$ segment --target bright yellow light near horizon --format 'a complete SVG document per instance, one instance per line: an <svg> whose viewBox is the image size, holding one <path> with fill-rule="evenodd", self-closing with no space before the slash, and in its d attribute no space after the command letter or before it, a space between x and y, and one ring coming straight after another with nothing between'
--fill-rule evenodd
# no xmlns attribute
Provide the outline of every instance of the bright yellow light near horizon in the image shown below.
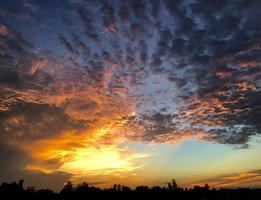
<svg viewBox="0 0 261 200"><path fill-rule="evenodd" d="M125 172L129 172L134 170L140 167L133 162L138 158L146 157L148 155L127 154L127 149L121 149L114 146L104 146L100 148L93 147L77 149L71 159L67 162L62 165L59 170L75 174L96 175L109 175L115 173Z"/></svg>
<svg viewBox="0 0 261 200"><path fill-rule="evenodd" d="M112 144L107 145L99 145L98 147L89 145L83 148L78 148L74 151L69 160L62 165L59 169L63 171L78 174L103 175L109 175L117 172L127 172L132 171L140 167L140 166L135 165L134 160L138 158L146 157L148 155L135 154L131 153L125 148L120 148ZM95 131L89 139L88 137L87 143L94 142L98 141L112 132L114 130L110 127L105 127Z"/></svg>
<svg viewBox="0 0 261 200"><path fill-rule="evenodd" d="M54 171L61 171L76 175L76 176L109 175L116 173L130 173L136 169L137 169L143 166L137 162L139 158L143 158L149 156L144 154L131 152L128 148L119 147L119 143L123 141L119 138L115 137L115 135L111 135L114 129L108 126L103 128L97 129L87 133L81 134L77 134L73 132L67 132L57 138L44 140L35 144L29 149L36 162L27 166L26 169L31 170L39 170L46 173L50 173ZM60 163L55 167L42 164L49 160L55 160ZM107 142L108 137L110 142Z"/></svg>

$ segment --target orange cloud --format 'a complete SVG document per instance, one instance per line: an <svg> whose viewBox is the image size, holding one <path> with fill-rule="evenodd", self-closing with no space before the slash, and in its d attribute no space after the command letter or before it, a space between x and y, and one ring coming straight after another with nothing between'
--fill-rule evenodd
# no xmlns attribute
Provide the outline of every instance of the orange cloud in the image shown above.
<svg viewBox="0 0 261 200"><path fill-rule="evenodd" d="M261 66L261 61L250 61L248 62L243 62L239 63L239 65L241 68L252 67L256 67Z"/></svg>
<svg viewBox="0 0 261 200"><path fill-rule="evenodd" d="M237 83L237 85L236 85L239 91L252 91L250 90L255 91L257 90L256 85L252 84L248 82L239 82L241 83Z"/></svg>
<svg viewBox="0 0 261 200"><path fill-rule="evenodd" d="M231 76L233 74L230 72L225 72L219 71L221 72L216 72L216 75L221 78L227 78Z"/></svg>
<svg viewBox="0 0 261 200"><path fill-rule="evenodd" d="M31 75L35 74L36 71L41 69L48 64L48 61L46 60L34 60L31 65L29 69L28 74Z"/></svg>
<svg viewBox="0 0 261 200"><path fill-rule="evenodd" d="M33 162L29 163L26 167L27 170L37 170L46 173L52 173L56 171L63 171L72 174L72 180L76 182L86 176L98 176L96 175L112 176L119 173L131 173L143 166L135 162L137 160L148 156L148 154L134 153L127 148L117 146L125 139L121 139L113 134L113 127L109 128L94 129L80 133L75 131L67 132L55 138L45 139L28 144L24 148L33 159ZM106 138L110 138L110 143L106 143Z"/></svg>
<svg viewBox="0 0 261 200"><path fill-rule="evenodd" d="M239 173L237 174L220 176L215 178L205 179L207 180L202 181L192 184L192 186L196 185L203 186L207 183L212 187L219 187L217 188L226 187L240 187L249 186L250 182L252 186L257 187L258 187L261 182L261 174L260 170L254 170L252 171Z"/></svg>

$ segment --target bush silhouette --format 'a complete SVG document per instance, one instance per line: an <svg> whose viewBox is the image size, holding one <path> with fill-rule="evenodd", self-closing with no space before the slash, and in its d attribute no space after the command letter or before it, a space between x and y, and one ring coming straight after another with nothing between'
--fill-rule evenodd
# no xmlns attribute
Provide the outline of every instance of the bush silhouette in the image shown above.
<svg viewBox="0 0 261 200"><path fill-rule="evenodd" d="M96 197L102 196L106 198L114 197L129 198L127 197L136 198L140 197L144 195L149 198L157 197L162 198L184 199L199 200L216 200L220 199L231 200L249 199L253 200L256 199L261 200L261 189L240 188L238 189L221 189L211 188L207 183L204 187L199 186L195 186L190 189L178 187L178 185L175 179L172 179L171 183L167 183L167 187L154 186L150 188L151 187L145 186L138 186L133 190L127 186L123 186L119 184L114 184L111 188L103 189L94 186L90 186L88 183L84 182L75 186L71 182L67 182L59 193L56 193L49 189L42 189L36 190L35 187L27 187L27 189L24 189L24 182L25 181L21 180L17 182L7 183L2 183L0 187L0 199L26 199L31 200L38 199L50 200L75 199L87 199L93 196Z"/></svg>

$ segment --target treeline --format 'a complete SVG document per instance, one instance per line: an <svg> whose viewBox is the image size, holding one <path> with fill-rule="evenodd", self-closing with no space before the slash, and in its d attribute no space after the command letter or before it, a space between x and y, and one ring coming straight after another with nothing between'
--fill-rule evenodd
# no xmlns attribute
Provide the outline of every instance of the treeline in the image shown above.
<svg viewBox="0 0 261 200"><path fill-rule="evenodd" d="M118 184L113 185L111 188L103 189L93 186L91 186L86 183L79 184L75 186L70 182L64 185L63 189L57 193L49 189L42 189L36 190L35 187L28 187L25 189L23 185L24 181L20 180L19 182L7 183L2 183L0 187L0 199L24 199L29 200L42 199L46 200L79 199L92 199L97 197L110 198L130 198L147 197L151 198L155 197L160 198L182 199L201 200L235 200L239 199L254 200L254 199L261 200L261 189L240 188L238 189L220 189L210 188L207 184L203 187L197 186L193 186L195 187L190 189L178 187L175 180L174 180L165 187L156 186L152 187L144 186L137 186L134 190L126 186L122 186Z"/></svg>

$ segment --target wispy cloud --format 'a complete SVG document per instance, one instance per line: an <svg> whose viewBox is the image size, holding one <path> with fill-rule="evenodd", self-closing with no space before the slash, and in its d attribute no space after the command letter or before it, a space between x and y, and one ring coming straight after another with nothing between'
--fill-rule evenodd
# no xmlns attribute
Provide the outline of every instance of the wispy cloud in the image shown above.
<svg viewBox="0 0 261 200"><path fill-rule="evenodd" d="M259 187L261 182L261 174L260 170L253 170L251 171L245 171L247 172L229 174L221 176L215 177L208 179L195 183L193 184L196 185L202 185L202 186L207 183L212 187L216 187L220 188L225 187L231 187L229 188L236 187L250 187L248 186L255 187Z"/></svg>

